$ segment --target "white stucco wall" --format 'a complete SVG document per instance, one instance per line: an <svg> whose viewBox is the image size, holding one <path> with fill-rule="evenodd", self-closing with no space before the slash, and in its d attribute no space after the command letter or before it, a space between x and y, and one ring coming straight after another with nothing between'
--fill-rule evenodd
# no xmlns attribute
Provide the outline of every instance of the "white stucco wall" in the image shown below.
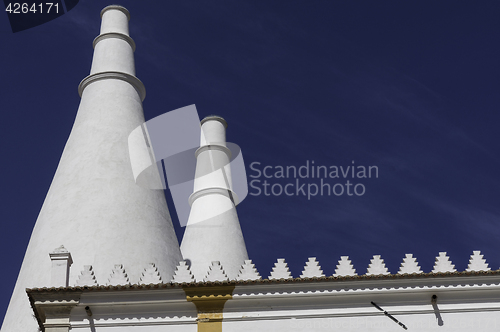
<svg viewBox="0 0 500 332"><path fill-rule="evenodd" d="M75 122L32 234L2 328L2 332L35 332L39 326L32 317L32 311L25 292L26 288L51 286L51 261L48 254L63 244L71 254L74 262L71 268L69 284L74 285L84 265L93 265L98 283L106 285L114 264L123 264L131 283L137 283L147 263L155 263L162 276L168 279L173 275L175 267L181 258L180 250L162 190L151 190L139 187L135 184L129 159L127 141L129 133L144 122L141 96L136 88L127 81L110 77L89 83L84 90ZM134 73L133 53L130 44L122 40L110 37L98 42L92 68L94 72L121 71L130 74ZM105 32L128 33L128 21L124 11L114 6L103 14Z"/></svg>
<svg viewBox="0 0 500 332"><path fill-rule="evenodd" d="M235 205L235 195L232 191L232 184L230 168L230 150L226 148L225 120L215 115L202 120L201 137L201 146L197 153L196 177L194 183L194 192L191 197L192 203L191 210L181 246L183 258L190 261L192 273L197 281L202 281L205 277L212 261L219 261L229 279L235 279L242 265L248 256Z"/></svg>

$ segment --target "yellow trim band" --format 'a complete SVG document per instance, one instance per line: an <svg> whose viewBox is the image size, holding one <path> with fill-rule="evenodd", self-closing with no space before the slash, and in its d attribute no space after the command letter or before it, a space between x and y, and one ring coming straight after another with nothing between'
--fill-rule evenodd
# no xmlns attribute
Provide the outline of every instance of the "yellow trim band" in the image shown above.
<svg viewBox="0 0 500 332"><path fill-rule="evenodd" d="M193 302L197 309L197 320L198 332L222 332L223 310L226 301L232 299L232 295L235 287L234 285L228 285L226 286L202 286L182 287L186 294L186 298L188 302Z"/></svg>

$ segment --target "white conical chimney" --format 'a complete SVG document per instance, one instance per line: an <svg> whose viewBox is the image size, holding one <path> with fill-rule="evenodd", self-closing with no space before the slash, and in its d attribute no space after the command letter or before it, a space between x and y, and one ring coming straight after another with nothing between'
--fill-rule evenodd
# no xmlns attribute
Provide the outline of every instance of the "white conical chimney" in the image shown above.
<svg viewBox="0 0 500 332"><path fill-rule="evenodd" d="M197 161L196 168L196 176L194 184L194 192L190 198L191 210L181 246L181 251L185 260L189 260L191 264L191 270L197 281L203 280L208 271L212 261L220 262L229 279L236 279L238 273L241 266L248 257L235 206L238 204L238 198L233 191L230 166L231 152L226 146L225 130L227 126L226 120L218 116L209 116L201 121L202 128L201 137L201 146L196 152Z"/></svg>
<svg viewBox="0 0 500 332"><path fill-rule="evenodd" d="M134 55L135 44L128 34L129 13L124 7L112 5L103 9L101 13L102 20L101 33L94 41L95 48L91 72L80 84L81 101L74 125L32 234L2 328L3 332L34 332L39 330L24 289L35 287L51 287L55 280L51 273L56 269L63 271L72 263L69 275L69 285L75 285L77 277L86 265L92 265L98 284L106 284L115 264L122 264L132 283L138 283L142 272L149 263L154 263L164 280L170 280L181 257L179 248L163 192L142 188L135 184L130 162L127 143L130 132L144 122L142 104L145 94L144 86L135 76ZM59 249L62 244L69 254ZM61 281L56 278L56 282L61 286Z"/></svg>

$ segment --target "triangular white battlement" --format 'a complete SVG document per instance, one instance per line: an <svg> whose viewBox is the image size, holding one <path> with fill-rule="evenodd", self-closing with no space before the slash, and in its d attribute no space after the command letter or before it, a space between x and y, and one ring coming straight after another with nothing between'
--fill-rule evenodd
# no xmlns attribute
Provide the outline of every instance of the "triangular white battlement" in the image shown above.
<svg viewBox="0 0 500 332"><path fill-rule="evenodd" d="M333 276L337 277L338 276L353 276L357 275L356 271L353 267L352 263L348 256L341 256L341 258L338 262L337 269L336 267L335 273Z"/></svg>
<svg viewBox="0 0 500 332"><path fill-rule="evenodd" d="M213 261L206 276L205 275L204 281L214 282L217 281L221 282L222 281L229 281L229 279L222 267L221 263L218 261Z"/></svg>
<svg viewBox="0 0 500 332"><path fill-rule="evenodd" d="M82 270L80 275L77 281L77 285L80 286L92 286L97 285L97 281L93 270L91 265L85 265L83 270Z"/></svg>
<svg viewBox="0 0 500 332"><path fill-rule="evenodd" d="M190 268L187 264L187 262L183 260L179 262L179 264L176 268L176 270L173 277L172 282L177 283L188 283L193 282L195 281L194 276L190 270Z"/></svg>
<svg viewBox="0 0 500 332"><path fill-rule="evenodd" d="M281 259L278 259L273 268L269 277L267 278L270 280L285 279L289 279L293 278L290 271L289 270L288 265L283 258L279 258Z"/></svg>
<svg viewBox="0 0 500 332"><path fill-rule="evenodd" d="M159 272L157 268L154 263L150 263L145 269L140 280L141 285L142 284L157 284L162 283L161 277Z"/></svg>
<svg viewBox="0 0 500 332"><path fill-rule="evenodd" d="M418 263L412 254L406 254L400 267L398 274L411 274L415 273L418 274L423 273L423 272L418 264Z"/></svg>
<svg viewBox="0 0 500 332"><path fill-rule="evenodd" d="M449 258L446 254L446 252L439 252L439 256L436 257L436 259L433 270L431 271L434 273L439 273L454 272L456 271L455 267L452 263Z"/></svg>
<svg viewBox="0 0 500 332"><path fill-rule="evenodd" d="M321 268L316 260L316 257L310 257L306 263L305 267L300 276L302 278L303 278L324 277L323 270L322 272Z"/></svg>
<svg viewBox="0 0 500 332"><path fill-rule="evenodd" d="M470 256L468 267L465 271L488 271L492 269L488 267L490 266L489 265L483 257L484 255L480 254L480 251L473 251L473 255Z"/></svg>
<svg viewBox="0 0 500 332"><path fill-rule="evenodd" d="M245 261L241 268L240 272L237 277L236 280L240 281L243 280L249 280L253 281L254 280L258 280L262 279L262 278L255 267L255 264L252 263L252 260L245 260Z"/></svg>
<svg viewBox="0 0 500 332"><path fill-rule="evenodd" d="M383 260L380 255L374 255L370 262L366 275L386 275L390 274Z"/></svg>
<svg viewBox="0 0 500 332"><path fill-rule="evenodd" d="M122 264L116 264L113 269L109 279L108 280L108 285L116 286L119 285L126 285L130 284L128 276L124 269Z"/></svg>

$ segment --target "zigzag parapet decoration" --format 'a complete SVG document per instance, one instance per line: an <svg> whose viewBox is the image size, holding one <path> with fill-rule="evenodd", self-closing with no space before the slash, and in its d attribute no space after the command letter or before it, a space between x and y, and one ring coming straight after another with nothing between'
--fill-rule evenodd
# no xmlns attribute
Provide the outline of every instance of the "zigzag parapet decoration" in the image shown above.
<svg viewBox="0 0 500 332"><path fill-rule="evenodd" d="M415 258L414 258L412 254L406 254L404 258L399 271L398 274L406 274L404 273L411 274L415 273L418 274L423 273Z"/></svg>
<svg viewBox="0 0 500 332"><path fill-rule="evenodd" d="M368 267L366 275L386 275L390 274L383 260L380 255L374 255Z"/></svg>
<svg viewBox="0 0 500 332"><path fill-rule="evenodd" d="M300 276L302 278L324 277L323 270L322 272L321 268L316 260L316 257L310 257L306 263L305 267Z"/></svg>
<svg viewBox="0 0 500 332"><path fill-rule="evenodd" d="M456 272L455 265L453 265L449 258L446 254L446 252L440 252L438 257L436 257L436 259L434 267L432 271L432 273L437 273Z"/></svg>
<svg viewBox="0 0 500 332"><path fill-rule="evenodd" d="M109 279L108 281L108 285L114 286L123 285L128 285L130 284L129 279L122 264L116 264L113 269Z"/></svg>
<svg viewBox="0 0 500 332"><path fill-rule="evenodd" d="M217 281L219 282L224 281L229 281L229 279L222 266L220 262L218 261L213 261L210 266L207 274L204 279L204 281L214 282Z"/></svg>
<svg viewBox="0 0 500 332"><path fill-rule="evenodd" d="M492 269L487 266L489 265L483 257L485 255L481 255L479 251L473 251L473 255L470 256L469 264L467 269L465 270L468 271L488 271Z"/></svg>
<svg viewBox="0 0 500 332"><path fill-rule="evenodd" d="M175 283L188 283L193 282L195 281L194 276L191 271L189 265L187 265L187 262L183 260L184 261L180 261L173 276L172 282Z"/></svg>
<svg viewBox="0 0 500 332"><path fill-rule="evenodd" d="M280 258L282 259L278 259L274 266L270 276L267 278L270 280L287 279L291 279L293 278L287 264L284 259Z"/></svg>
<svg viewBox="0 0 500 332"><path fill-rule="evenodd" d="M140 281L141 284L157 284L162 283L162 281L158 270L154 263L149 263L142 274Z"/></svg>
<svg viewBox="0 0 500 332"><path fill-rule="evenodd" d="M353 267L352 263L348 256L341 256L341 258L338 263L337 267L333 276L337 277L338 276L353 276L357 275L356 271Z"/></svg>
<svg viewBox="0 0 500 332"><path fill-rule="evenodd" d="M91 265L84 265L84 269L81 273L77 281L77 285L80 286L93 286L98 284Z"/></svg>
<svg viewBox="0 0 500 332"><path fill-rule="evenodd" d="M255 264L252 263L252 260L245 260L244 264L243 264L239 274L238 275L236 279L238 281L244 281L251 280L249 281L259 280L262 278L255 267Z"/></svg>
<svg viewBox="0 0 500 332"><path fill-rule="evenodd" d="M187 261L180 261L171 280L167 281L163 279L154 263L150 263L143 271L139 283L143 284L182 283L192 283L196 282ZM455 267L446 252L440 252L435 259L433 268L430 274L451 273L457 273ZM242 264L238 275L233 281L257 281L262 279L257 269L251 260L245 260ZM492 270L483 255L478 251L474 251L470 257L467 269L461 273L470 272L487 272ZM219 261L213 261L202 282L227 282L231 281L226 274L222 265ZM281 257L274 265L267 280L287 280L294 279L285 260ZM348 256L341 256L332 277L341 278L358 276L354 267ZM408 275L424 273L418 263L416 258L411 254L406 254L396 275ZM302 279L326 277L316 257L310 257L306 263L300 276ZM116 264L111 272L107 285L115 286L120 285L131 285L130 281L124 268L121 264ZM380 255L374 255L367 269L366 276L380 276L391 275ZM92 286L103 285L98 283L91 265L86 265L76 281L75 286Z"/></svg>

